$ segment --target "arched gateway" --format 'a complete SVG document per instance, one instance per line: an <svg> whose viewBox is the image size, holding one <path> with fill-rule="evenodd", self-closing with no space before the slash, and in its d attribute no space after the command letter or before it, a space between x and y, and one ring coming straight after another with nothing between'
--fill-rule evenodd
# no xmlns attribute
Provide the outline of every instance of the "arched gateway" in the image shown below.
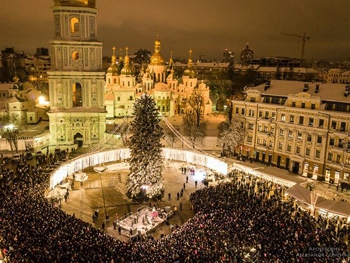
<svg viewBox="0 0 350 263"><path fill-rule="evenodd" d="M116 149L86 154L75 159L68 161L64 163L50 175L50 189L52 189L61 182L68 176L72 174L88 167L95 166L106 163L111 162L123 160L130 158L130 148L123 148L119 149ZM180 161L189 163L197 165L201 165L213 170L219 173L226 175L228 172L228 164L225 162L207 154L203 153L177 149L167 148L162 148L162 156L165 160L174 161Z"/></svg>

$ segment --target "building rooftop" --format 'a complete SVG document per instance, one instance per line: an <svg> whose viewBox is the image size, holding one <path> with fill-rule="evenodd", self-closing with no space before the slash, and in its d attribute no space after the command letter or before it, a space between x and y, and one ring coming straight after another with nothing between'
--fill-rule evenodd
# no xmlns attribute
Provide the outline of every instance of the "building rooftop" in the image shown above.
<svg viewBox="0 0 350 263"><path fill-rule="evenodd" d="M284 96L286 97L291 94L296 94L301 93L299 92L305 92L314 97L316 96L321 98L321 100L334 101L341 102L350 103L350 96L345 96L345 90L346 84L337 84L317 82L288 81L280 80L272 80L270 83L270 87L265 91L265 84L262 84L255 87L250 87L247 89L253 89L257 90L262 94L276 96ZM308 90L304 91L304 84L308 84ZM316 92L316 85L319 85L319 90L320 91Z"/></svg>

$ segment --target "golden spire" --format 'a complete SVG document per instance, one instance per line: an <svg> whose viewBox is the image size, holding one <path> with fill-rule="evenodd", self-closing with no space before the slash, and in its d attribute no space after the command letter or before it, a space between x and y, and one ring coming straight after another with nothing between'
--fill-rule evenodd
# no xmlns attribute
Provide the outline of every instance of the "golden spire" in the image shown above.
<svg viewBox="0 0 350 263"><path fill-rule="evenodd" d="M189 54L188 65L189 67L192 66L192 50L189 50Z"/></svg>
<svg viewBox="0 0 350 263"><path fill-rule="evenodd" d="M128 54L128 47L125 48L126 53L124 62L124 66L122 70L121 69L121 74L126 75L132 76L134 75L134 71L132 67L130 65L130 60Z"/></svg>
<svg viewBox="0 0 350 263"><path fill-rule="evenodd" d="M173 53L171 50L170 55L169 64L172 64L173 63L173 59L172 54Z"/></svg>
<svg viewBox="0 0 350 263"><path fill-rule="evenodd" d="M121 47L119 50L119 61L122 61L123 60L123 56L122 55L123 50Z"/></svg>
<svg viewBox="0 0 350 263"><path fill-rule="evenodd" d="M129 65L128 49L128 48L127 46L125 49L125 55L126 53L125 58L125 65Z"/></svg>
<svg viewBox="0 0 350 263"><path fill-rule="evenodd" d="M111 64L107 71L108 73L117 74L118 69L116 63L116 55L115 53L116 49L114 45L112 49L113 51L111 59Z"/></svg>
<svg viewBox="0 0 350 263"><path fill-rule="evenodd" d="M185 70L183 74L184 76L188 76L192 78L196 77L194 76L196 75L194 69L193 71L192 55L192 50L189 50L189 54L188 65L187 69Z"/></svg>
<svg viewBox="0 0 350 263"><path fill-rule="evenodd" d="M164 59L160 52L161 47L161 43L159 39L158 35L157 33L157 37L154 43L154 53L151 58L151 65L164 65Z"/></svg>
<svg viewBox="0 0 350 263"><path fill-rule="evenodd" d="M95 8L96 4L96 0L54 0L54 5L57 6L85 6Z"/></svg>
<svg viewBox="0 0 350 263"><path fill-rule="evenodd" d="M115 65L116 63L116 52L115 54L116 50L116 48L117 47L113 46L112 51L113 51L111 61L111 65Z"/></svg>

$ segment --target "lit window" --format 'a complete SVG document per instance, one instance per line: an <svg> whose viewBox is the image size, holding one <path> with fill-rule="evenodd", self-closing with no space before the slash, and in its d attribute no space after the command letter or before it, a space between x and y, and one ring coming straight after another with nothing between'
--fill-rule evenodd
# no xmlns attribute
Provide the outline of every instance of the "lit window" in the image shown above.
<svg viewBox="0 0 350 263"><path fill-rule="evenodd" d="M298 138L298 139L302 139L302 132L298 131L298 136L297 134Z"/></svg>
<svg viewBox="0 0 350 263"><path fill-rule="evenodd" d="M293 123L294 123L294 115L290 115L290 122Z"/></svg>
<svg viewBox="0 0 350 263"><path fill-rule="evenodd" d="M291 138L293 138L293 131L289 131L288 133L288 137Z"/></svg>
<svg viewBox="0 0 350 263"><path fill-rule="evenodd" d="M281 121L283 121L284 122L286 117L285 114L282 114L281 117Z"/></svg>

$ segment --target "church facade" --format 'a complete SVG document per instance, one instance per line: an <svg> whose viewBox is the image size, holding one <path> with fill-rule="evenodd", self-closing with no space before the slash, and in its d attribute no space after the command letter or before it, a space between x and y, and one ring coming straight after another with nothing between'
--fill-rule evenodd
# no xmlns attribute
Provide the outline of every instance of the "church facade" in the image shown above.
<svg viewBox="0 0 350 263"><path fill-rule="evenodd" d="M174 116L178 114L184 114L191 109L191 99L195 96L200 97L202 115L209 114L212 110L212 103L209 96L209 87L203 82L199 82L195 73L192 60L192 52L190 50L187 68L180 77L175 74L174 63L171 56L169 63L166 63L161 53L161 44L158 37L154 43L154 52L149 64L143 67L140 74L137 76L130 60L127 47L124 59L120 57L117 62L116 51L114 47L110 68L104 73L102 57L102 44L97 38L97 17L96 0L54 0L53 12L55 28L54 37L50 42L51 69L48 73L50 108L49 112L50 148L70 149L82 146L89 147L100 143L105 139L106 123L107 119L111 119L132 116L134 103L143 93L147 93L153 97L162 116Z"/></svg>
<svg viewBox="0 0 350 263"><path fill-rule="evenodd" d="M90 0L80 1L54 0L53 12L55 27L55 34L54 39L50 42L51 64L51 69L48 73L50 104L49 116L50 138L51 147L63 148L75 145L83 146L89 146L99 143L104 137L106 126L106 112L104 102L104 80L105 74L102 67L102 43L97 40L97 26L96 19L98 12L95 5L95 1Z"/></svg>
<svg viewBox="0 0 350 263"><path fill-rule="evenodd" d="M122 60L123 65L122 69L118 71L118 64L114 47L113 51L111 64L106 74L105 104L107 111L107 119L110 119L127 116L131 116L133 111L133 105L136 99L144 93L147 93L153 97L162 116L174 116L178 114L184 114L187 110L191 110L189 102L192 95L200 96L203 101L201 112L203 114L209 114L212 110L212 102L209 96L209 87L203 82L199 82L193 69L192 54L190 50L187 68L181 77L175 75L174 64L171 56L167 64L161 53L161 43L157 36L154 45L154 51L149 64L142 68L140 73L137 77L134 70L130 63L127 48L125 58L119 59L119 64Z"/></svg>

